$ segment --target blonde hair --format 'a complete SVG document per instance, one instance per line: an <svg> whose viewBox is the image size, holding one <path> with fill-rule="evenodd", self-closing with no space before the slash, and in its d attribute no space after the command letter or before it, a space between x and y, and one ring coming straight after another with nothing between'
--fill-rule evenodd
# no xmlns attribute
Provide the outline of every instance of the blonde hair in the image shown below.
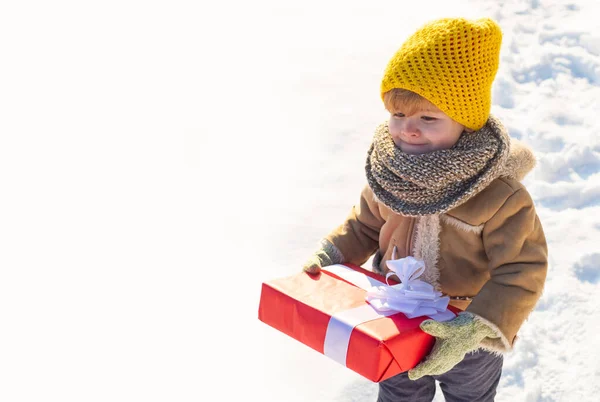
<svg viewBox="0 0 600 402"><path fill-rule="evenodd" d="M394 88L383 94L383 101L386 109L391 113L401 112L406 115L411 115L417 111L424 110L439 111L440 109L419 94L405 89L398 88Z"/></svg>

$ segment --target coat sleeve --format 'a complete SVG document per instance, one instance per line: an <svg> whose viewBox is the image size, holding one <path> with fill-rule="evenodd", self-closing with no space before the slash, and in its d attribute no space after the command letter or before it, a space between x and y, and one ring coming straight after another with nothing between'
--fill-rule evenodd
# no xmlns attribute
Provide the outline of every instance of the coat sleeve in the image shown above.
<svg viewBox="0 0 600 402"><path fill-rule="evenodd" d="M345 262L361 265L369 259L379 247L379 233L381 228L385 222L381 216L378 204L371 190L367 184L361 193L360 199L358 204L354 205L350 213L344 222L325 238L334 245L341 253Z"/></svg>
<svg viewBox="0 0 600 402"><path fill-rule="evenodd" d="M518 330L533 309L541 296L547 273L547 244L540 221L536 213L533 202L527 190L521 187L509 196L500 208L484 226L482 237L485 251L489 260L490 278L466 310L477 315L479 319L495 329L499 339L486 338L481 345L485 348L501 352L510 350L514 343Z"/></svg>

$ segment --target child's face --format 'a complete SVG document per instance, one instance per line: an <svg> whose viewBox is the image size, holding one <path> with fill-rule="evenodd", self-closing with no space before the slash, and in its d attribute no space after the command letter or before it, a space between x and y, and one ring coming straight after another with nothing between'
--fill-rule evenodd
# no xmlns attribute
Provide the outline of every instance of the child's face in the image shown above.
<svg viewBox="0 0 600 402"><path fill-rule="evenodd" d="M438 150L451 148L457 142L465 127L452 119L440 110L432 105L425 108L418 108L409 115L405 115L399 109L390 114L389 129L391 135L396 146L406 153L411 154L422 154Z"/></svg>

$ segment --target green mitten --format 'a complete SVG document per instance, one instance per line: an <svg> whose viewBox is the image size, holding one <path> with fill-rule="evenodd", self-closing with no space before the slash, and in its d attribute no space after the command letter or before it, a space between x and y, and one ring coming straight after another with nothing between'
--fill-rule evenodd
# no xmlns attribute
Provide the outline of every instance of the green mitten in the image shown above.
<svg viewBox="0 0 600 402"><path fill-rule="evenodd" d="M303 266L303 270L309 273L314 274L320 272L320 268L335 264L343 263L343 256L337 247L327 240L323 239L320 244L320 248L307 260Z"/></svg>
<svg viewBox="0 0 600 402"><path fill-rule="evenodd" d="M499 337L494 330L480 320L476 320L473 314L466 312L461 312L457 317L450 321L444 322L439 322L432 320L427 320L421 323L420 327L425 332L436 337L435 345L425 361L421 363L414 368L408 371L408 375L411 380L416 380L427 375L440 375L450 370L463 359L466 353L475 350L479 347L481 341L486 337L495 338Z"/></svg>

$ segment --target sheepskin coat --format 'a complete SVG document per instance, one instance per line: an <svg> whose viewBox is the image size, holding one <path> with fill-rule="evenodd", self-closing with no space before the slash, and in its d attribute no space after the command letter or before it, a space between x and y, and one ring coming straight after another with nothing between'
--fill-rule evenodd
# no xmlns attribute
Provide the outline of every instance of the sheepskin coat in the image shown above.
<svg viewBox="0 0 600 402"><path fill-rule="evenodd" d="M362 191L359 202L354 206L346 221L324 238L331 243L342 261L362 265L373 255L374 271L384 274L388 272L386 261L391 259L393 248L397 249L396 258L412 256L424 260L426 269L421 278L452 298L450 304L474 314L495 330L498 338L485 338L481 347L498 352L511 350L519 329L541 296L547 272L547 246L543 230L530 195L520 181L536 164L531 150L512 139L509 158L500 176L464 203L445 213L415 217L399 215L378 201L368 185Z"/></svg>

